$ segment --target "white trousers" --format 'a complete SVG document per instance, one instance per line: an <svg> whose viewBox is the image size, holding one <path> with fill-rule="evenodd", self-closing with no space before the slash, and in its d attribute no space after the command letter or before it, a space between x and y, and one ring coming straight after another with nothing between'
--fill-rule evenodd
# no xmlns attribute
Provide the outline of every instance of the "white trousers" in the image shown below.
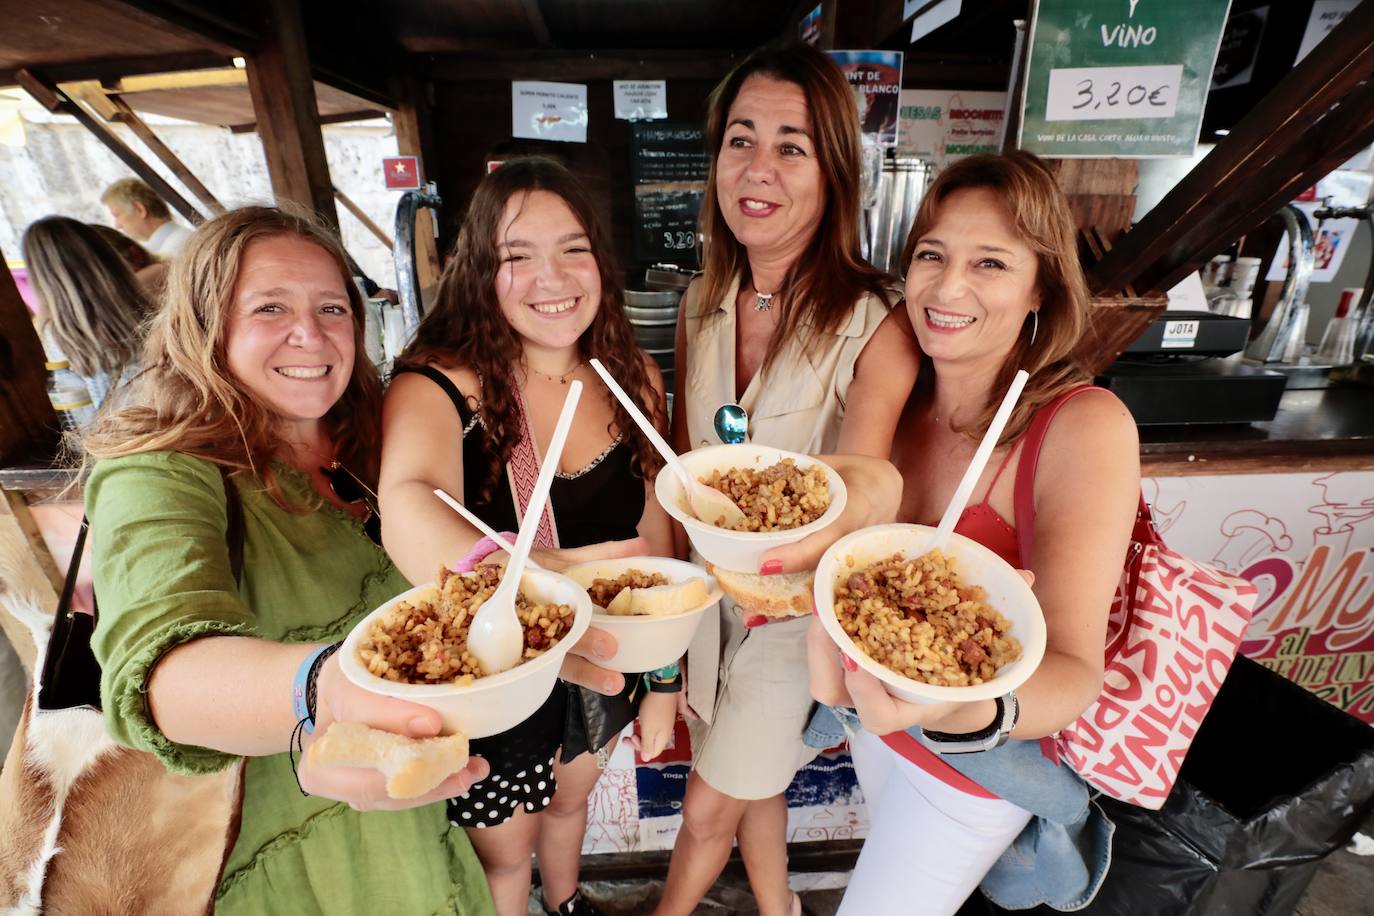
<svg viewBox="0 0 1374 916"><path fill-rule="evenodd" d="M896 753L872 733L849 732L850 747L856 773L869 812L870 830L836 916L949 916L957 911L995 862L1020 833L1033 815L1005 800L975 797L948 785Z"/></svg>

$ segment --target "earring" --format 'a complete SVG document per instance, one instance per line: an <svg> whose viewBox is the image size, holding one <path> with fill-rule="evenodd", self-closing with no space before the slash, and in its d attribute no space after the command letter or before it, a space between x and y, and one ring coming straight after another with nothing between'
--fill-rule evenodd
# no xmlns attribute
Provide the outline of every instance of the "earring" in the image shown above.
<svg viewBox="0 0 1374 916"><path fill-rule="evenodd" d="M1038 309L1032 311L1031 314L1033 320L1032 331L1028 347L1033 347L1038 331Z"/></svg>

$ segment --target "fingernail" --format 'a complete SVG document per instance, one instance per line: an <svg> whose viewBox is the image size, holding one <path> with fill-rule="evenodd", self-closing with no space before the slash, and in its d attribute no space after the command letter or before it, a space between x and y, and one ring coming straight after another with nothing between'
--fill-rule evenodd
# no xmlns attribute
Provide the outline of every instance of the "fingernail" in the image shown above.
<svg viewBox="0 0 1374 916"><path fill-rule="evenodd" d="M435 734L437 730L434 727L432 721L424 717L414 717L408 724L408 728L413 736L425 736Z"/></svg>
<svg viewBox="0 0 1374 916"><path fill-rule="evenodd" d="M818 615L819 612L816 604L813 599L811 614Z"/></svg>
<svg viewBox="0 0 1374 916"><path fill-rule="evenodd" d="M782 572L783 564L781 560L777 559L772 559L763 563L759 570L759 574L765 576L778 574Z"/></svg>
<svg viewBox="0 0 1374 916"><path fill-rule="evenodd" d="M767 624L767 618L762 615L754 615L745 619L744 624L747 628L751 628L761 626Z"/></svg>
<svg viewBox="0 0 1374 916"><path fill-rule="evenodd" d="M600 692L606 695L611 695L619 693L620 689L615 678L608 678L603 681L603 685Z"/></svg>
<svg viewBox="0 0 1374 916"><path fill-rule="evenodd" d="M598 658L604 660L609 660L615 653L615 649L607 644L603 641L597 641L593 647L593 654Z"/></svg>
<svg viewBox="0 0 1374 916"><path fill-rule="evenodd" d="M841 653L841 660L844 667L847 671L854 672L857 670L857 664L845 654Z"/></svg>

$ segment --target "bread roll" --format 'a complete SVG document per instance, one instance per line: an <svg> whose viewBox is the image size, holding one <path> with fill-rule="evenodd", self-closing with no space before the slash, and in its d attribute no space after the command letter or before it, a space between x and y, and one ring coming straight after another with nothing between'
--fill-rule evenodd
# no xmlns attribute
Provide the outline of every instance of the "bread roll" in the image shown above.
<svg viewBox="0 0 1374 916"><path fill-rule="evenodd" d="M373 768L387 776L386 791L392 799L414 798L429 792L449 776L466 766L469 757L468 738L462 734L418 739L371 728L359 722L333 722L311 745L308 752L312 765L329 765Z"/></svg>
<svg viewBox="0 0 1374 916"><path fill-rule="evenodd" d="M646 588L626 588L621 590L605 609L608 614L619 616L671 616L701 607L708 599L708 593L704 579L692 578L680 582Z"/></svg>
<svg viewBox="0 0 1374 916"><path fill-rule="evenodd" d="M727 570L707 563L706 568L716 579L723 592L749 613L782 618L806 615L812 611L813 601L814 571L764 576Z"/></svg>

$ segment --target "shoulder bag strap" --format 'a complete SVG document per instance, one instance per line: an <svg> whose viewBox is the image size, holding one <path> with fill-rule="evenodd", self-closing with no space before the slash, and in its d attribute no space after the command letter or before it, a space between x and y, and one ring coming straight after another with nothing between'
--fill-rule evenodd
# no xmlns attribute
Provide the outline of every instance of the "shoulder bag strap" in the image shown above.
<svg viewBox="0 0 1374 916"><path fill-rule="evenodd" d="M508 460L506 469L515 505L517 524L522 522L539 474L540 466L528 413L523 395L518 385L511 385L519 415L521 437ZM534 545L541 548L558 548L560 544L551 498L545 502L544 510L539 520Z"/></svg>

